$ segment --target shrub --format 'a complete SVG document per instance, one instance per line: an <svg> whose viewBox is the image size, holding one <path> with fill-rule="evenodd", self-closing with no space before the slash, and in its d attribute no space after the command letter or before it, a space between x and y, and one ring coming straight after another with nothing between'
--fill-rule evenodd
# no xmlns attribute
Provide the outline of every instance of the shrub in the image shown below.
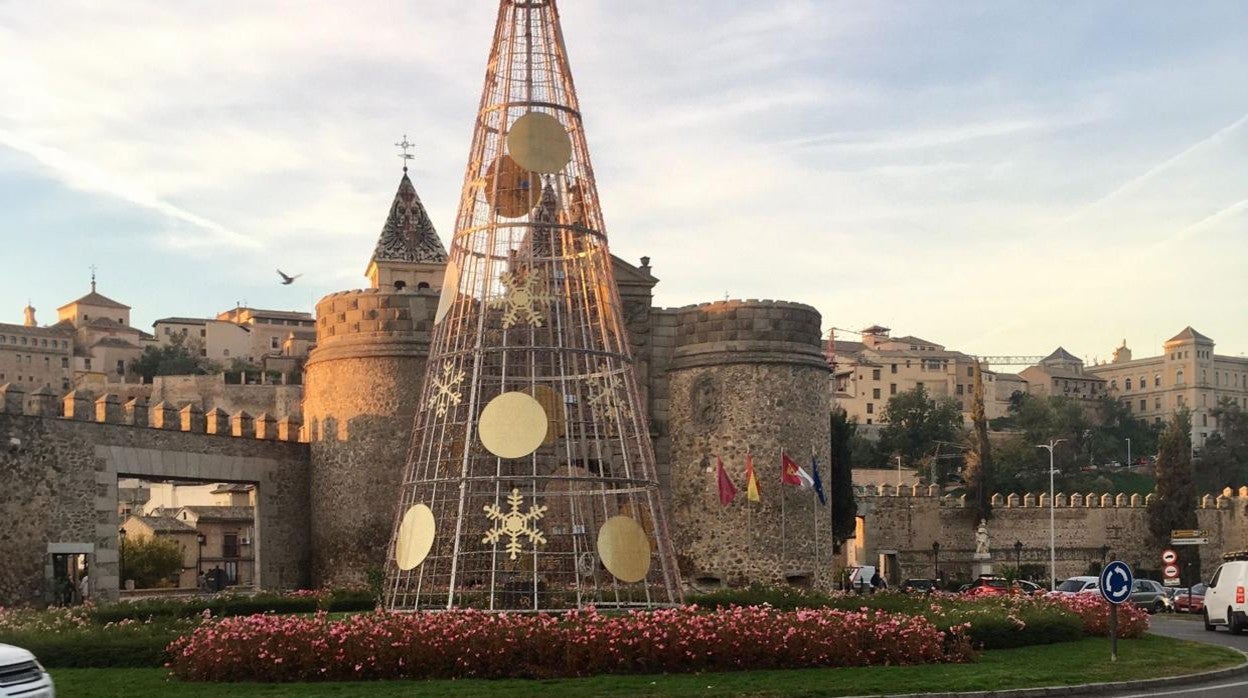
<svg viewBox="0 0 1248 698"><path fill-rule="evenodd" d="M311 617L249 616L210 621L169 645L170 669L179 679L219 681L295 681L418 678L483 678L577 676L612 673L690 672L828 666L854 666L970 661L974 655L961 626L942 632L924 618L871 611L808 610L785 612L765 607L734 607L710 611L689 607L608 615L591 609L558 616L459 611L417 614L373 613L331 622L323 612Z"/></svg>
<svg viewBox="0 0 1248 698"><path fill-rule="evenodd" d="M1109 637L1109 612L1110 604L1098 594L1074 594L1055 598L1052 602L1077 614L1083 625L1083 630L1087 635ZM1130 603L1119 604L1117 635L1121 638L1141 638L1149 628L1149 617L1146 611Z"/></svg>

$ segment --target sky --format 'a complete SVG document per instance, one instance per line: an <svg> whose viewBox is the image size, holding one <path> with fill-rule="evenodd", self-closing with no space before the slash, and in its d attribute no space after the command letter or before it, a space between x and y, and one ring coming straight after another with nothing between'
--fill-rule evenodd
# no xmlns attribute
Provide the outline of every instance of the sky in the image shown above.
<svg viewBox="0 0 1248 698"><path fill-rule="evenodd" d="M825 326L855 330L877 323L976 355L1043 355L1060 345L1088 361L1106 360L1124 338L1137 357L1159 354L1161 343L1189 325L1216 340L1219 355L1248 353L1248 2L909 2L563 0L560 10L612 251L630 262L650 256L659 307L732 298L799 300L820 310ZM88 292L92 264L102 293L133 307L133 324L146 330L160 316L211 316L234 305L310 311L323 294L368 285L363 274L402 173L395 141L416 143L410 175L444 241L449 243L498 5L488 0L237 2L0 2L0 322L18 322L28 299L51 324L57 307ZM279 286L276 267L300 279Z"/></svg>

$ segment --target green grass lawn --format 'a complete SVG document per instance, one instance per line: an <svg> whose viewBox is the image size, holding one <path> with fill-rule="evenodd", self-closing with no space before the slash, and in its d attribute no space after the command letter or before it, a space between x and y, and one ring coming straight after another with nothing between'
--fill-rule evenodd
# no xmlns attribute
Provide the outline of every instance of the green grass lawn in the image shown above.
<svg viewBox="0 0 1248 698"><path fill-rule="evenodd" d="M1243 663L1245 656L1231 649L1149 635L1145 639L1119 641L1119 661L1110 663L1108 640L1101 638L1059 644L986 652L976 664L741 672L684 675L616 676L539 681L509 680L404 681L311 684L185 683L167 680L163 669L52 669L59 696L160 696L218 698L222 696L492 696L541 695L545 697L572 696L837 696L866 694L985 690L1129 680L1200 672Z"/></svg>

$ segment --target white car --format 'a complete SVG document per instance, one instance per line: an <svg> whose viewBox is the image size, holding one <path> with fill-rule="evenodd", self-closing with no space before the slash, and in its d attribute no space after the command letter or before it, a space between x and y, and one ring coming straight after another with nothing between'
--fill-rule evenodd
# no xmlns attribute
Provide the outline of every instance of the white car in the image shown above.
<svg viewBox="0 0 1248 698"><path fill-rule="evenodd" d="M1048 593L1051 595L1071 595L1085 593L1093 593L1097 592L1099 584L1099 578L1094 576L1077 576L1068 579L1059 584L1054 591Z"/></svg>
<svg viewBox="0 0 1248 698"><path fill-rule="evenodd" d="M9 645L0 644L0 696L7 697L36 698L54 698L55 692L52 679L29 651Z"/></svg>
<svg viewBox="0 0 1248 698"><path fill-rule="evenodd" d="M1213 631L1217 625L1226 626L1231 633L1238 634L1248 628L1248 607L1245 596L1248 585L1248 559L1232 559L1222 564L1215 572L1205 593L1203 614L1205 630Z"/></svg>

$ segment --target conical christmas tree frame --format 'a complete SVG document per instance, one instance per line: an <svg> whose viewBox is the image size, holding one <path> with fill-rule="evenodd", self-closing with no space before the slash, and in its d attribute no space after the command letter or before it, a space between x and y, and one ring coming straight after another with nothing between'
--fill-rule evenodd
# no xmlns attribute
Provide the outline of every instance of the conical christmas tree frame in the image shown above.
<svg viewBox="0 0 1248 698"><path fill-rule="evenodd" d="M553 0L502 0L469 159L410 452L398 503L386 574L385 604L393 610L472 608L550 610L584 607L649 607L680 603L680 585L660 496L644 406L639 393L579 109Z"/></svg>

